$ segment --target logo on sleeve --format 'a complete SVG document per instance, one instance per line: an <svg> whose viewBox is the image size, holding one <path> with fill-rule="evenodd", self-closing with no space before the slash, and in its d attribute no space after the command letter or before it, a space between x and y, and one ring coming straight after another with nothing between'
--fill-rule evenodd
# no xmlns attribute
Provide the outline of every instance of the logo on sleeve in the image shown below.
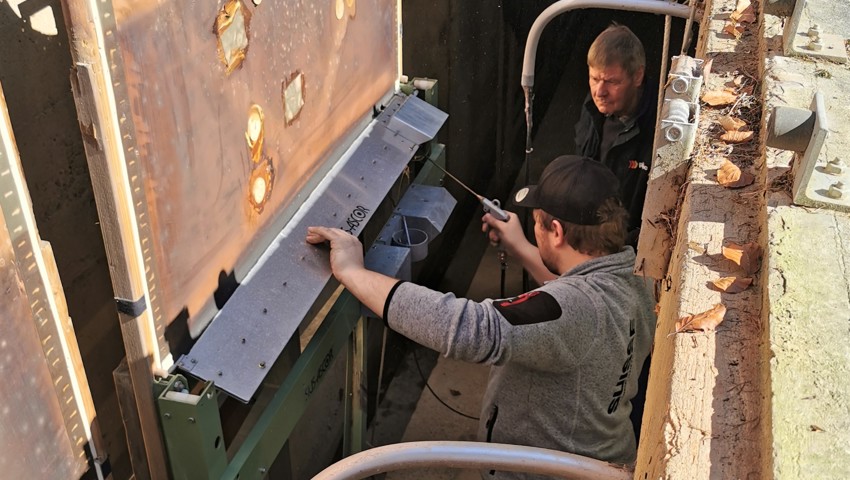
<svg viewBox="0 0 850 480"><path fill-rule="evenodd" d="M647 166L644 162L639 162L635 160L630 160L629 163L629 169L633 170L638 168L645 171L649 170L648 164Z"/></svg>
<svg viewBox="0 0 850 480"><path fill-rule="evenodd" d="M526 293L510 299L494 301L493 305L508 322L513 325L527 325L552 321L560 318L562 311L560 306L556 300L547 292L538 290Z"/></svg>

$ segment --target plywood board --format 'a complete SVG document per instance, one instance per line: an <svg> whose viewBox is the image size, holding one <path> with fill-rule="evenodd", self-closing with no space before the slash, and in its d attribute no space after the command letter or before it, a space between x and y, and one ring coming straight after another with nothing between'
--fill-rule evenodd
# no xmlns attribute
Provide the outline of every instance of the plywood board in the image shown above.
<svg viewBox="0 0 850 480"><path fill-rule="evenodd" d="M116 106L146 268L151 305L158 328L188 314L191 330L197 313L212 301L220 281L251 256L247 252L264 247L262 237L280 223L280 217L305 198L304 187L330 155L393 87L397 74L396 0L343 0L320 2L203 2L135 0L114 0L111 4L99 2L105 48L108 52ZM230 45L240 43L247 44L242 63L236 67ZM251 131L248 125L250 111L261 111L262 127ZM266 196L250 182L258 177L271 191Z"/></svg>

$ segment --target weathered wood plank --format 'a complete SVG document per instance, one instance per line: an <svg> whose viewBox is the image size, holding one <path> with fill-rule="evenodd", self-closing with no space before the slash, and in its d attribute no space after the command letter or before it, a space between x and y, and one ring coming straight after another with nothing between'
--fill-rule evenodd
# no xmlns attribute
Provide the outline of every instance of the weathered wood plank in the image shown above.
<svg viewBox="0 0 850 480"><path fill-rule="evenodd" d="M127 181L122 148L120 144L109 91L108 72L103 70L103 46L98 37L95 18L89 4L82 1L63 1L63 10L71 44L71 52L74 63L71 80L77 106L78 117L82 131L108 259L110 263L113 291L117 298L140 303L146 309L140 314L118 313L126 353L132 378L137 411L140 417L151 478L167 478L167 465L153 398L152 381L152 369L160 367L160 351L147 298L147 287L138 236L135 227L135 214Z"/></svg>

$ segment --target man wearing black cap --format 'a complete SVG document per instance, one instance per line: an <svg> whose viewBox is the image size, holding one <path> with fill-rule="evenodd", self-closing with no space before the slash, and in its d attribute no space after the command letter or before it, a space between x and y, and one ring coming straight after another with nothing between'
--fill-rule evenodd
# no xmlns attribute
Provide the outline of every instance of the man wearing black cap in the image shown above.
<svg viewBox="0 0 850 480"><path fill-rule="evenodd" d="M474 302L365 270L361 243L356 238L336 228L309 227L306 241L315 244L330 241L330 264L335 277L370 310L381 313L389 327L449 357L492 365L479 426L479 440L556 449L625 465L635 460L635 437L629 417L631 400L637 389L637 374L648 354L655 324L652 298L643 281L632 274L634 251L623 245L628 215L620 204L617 179L603 164L587 158L565 155L547 165L539 184L519 193L517 205L533 208L539 266L552 272L552 279L541 287L511 299ZM534 478L511 472L483 473L484 478ZM518 223L513 213L506 227L493 233L508 232Z"/></svg>

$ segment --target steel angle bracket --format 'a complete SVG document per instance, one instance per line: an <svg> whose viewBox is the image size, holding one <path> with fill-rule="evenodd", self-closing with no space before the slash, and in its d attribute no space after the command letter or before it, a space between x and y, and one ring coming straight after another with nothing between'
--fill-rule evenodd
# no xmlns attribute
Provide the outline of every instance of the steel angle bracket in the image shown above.
<svg viewBox="0 0 850 480"><path fill-rule="evenodd" d="M812 22L806 13L808 0L796 0L790 18L786 21L783 33L783 48L785 56L796 55L823 58L845 64L848 60L844 39L841 35L831 34L822 32L820 27Z"/></svg>
<svg viewBox="0 0 850 480"><path fill-rule="evenodd" d="M419 144L430 139L445 121L447 115L416 96L394 95L388 105L367 127L320 183L251 269L243 281L190 351L178 360L177 367L202 380L214 381L218 388L244 402L250 401L290 338L297 333L299 326L312 309L316 300L329 284L330 274L327 249L309 245L304 242L307 226L320 225L340 228L354 235L359 234L415 153Z"/></svg>
<svg viewBox="0 0 850 480"><path fill-rule="evenodd" d="M823 95L818 92L813 98L810 110L800 109L782 106L774 108L768 125L767 146L798 152L793 168L794 180L792 190L793 202L798 205L831 209L850 212L850 196L845 190L850 181L847 167L836 160L818 166L820 155L827 138L829 126Z"/></svg>

